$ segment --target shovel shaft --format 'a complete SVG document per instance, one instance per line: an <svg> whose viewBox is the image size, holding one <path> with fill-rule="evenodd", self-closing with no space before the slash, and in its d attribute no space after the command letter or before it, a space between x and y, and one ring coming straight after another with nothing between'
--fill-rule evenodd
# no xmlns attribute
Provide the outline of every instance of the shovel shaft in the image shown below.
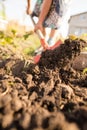
<svg viewBox="0 0 87 130"><path fill-rule="evenodd" d="M41 31L39 30L36 31L36 32L41 40L41 38L44 39L45 39ZM30 16L31 18L31 20L34 26L35 26L36 23L35 22L32 16Z"/></svg>
<svg viewBox="0 0 87 130"><path fill-rule="evenodd" d="M41 31L39 30L36 31L36 32L40 40L42 47L46 50L48 48L48 44L45 39ZM32 22L35 27L35 25L36 24L32 16L30 16Z"/></svg>

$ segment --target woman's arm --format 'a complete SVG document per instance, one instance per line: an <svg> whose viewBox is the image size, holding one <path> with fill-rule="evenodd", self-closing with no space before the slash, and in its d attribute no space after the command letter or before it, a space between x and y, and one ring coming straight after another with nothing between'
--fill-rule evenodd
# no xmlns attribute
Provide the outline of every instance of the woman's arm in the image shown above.
<svg viewBox="0 0 87 130"><path fill-rule="evenodd" d="M30 7L31 1L32 0L27 0L27 4L29 8Z"/></svg>
<svg viewBox="0 0 87 130"><path fill-rule="evenodd" d="M52 0L44 0L43 3L40 15L39 14L39 18L38 22L35 27L35 30L41 29L42 25L43 25L43 21L44 21L48 13L51 6Z"/></svg>
<svg viewBox="0 0 87 130"><path fill-rule="evenodd" d="M27 14L31 14L31 9L30 11L31 4L31 0L27 0L27 7L26 12Z"/></svg>
<svg viewBox="0 0 87 130"><path fill-rule="evenodd" d="M47 15L51 6L52 0L44 0L43 3L40 15L39 16L39 21L43 23L43 22Z"/></svg>

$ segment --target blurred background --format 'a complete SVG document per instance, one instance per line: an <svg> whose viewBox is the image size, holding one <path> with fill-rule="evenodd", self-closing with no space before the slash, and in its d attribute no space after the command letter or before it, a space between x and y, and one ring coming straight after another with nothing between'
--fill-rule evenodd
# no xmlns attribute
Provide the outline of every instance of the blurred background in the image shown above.
<svg viewBox="0 0 87 130"><path fill-rule="evenodd" d="M33 26L29 16L26 13L27 0L0 0L0 30L3 29L5 29L8 23L11 22L9 23L14 23L19 25L27 31L32 30ZM69 15L69 21L68 19L69 23L67 24L68 23L63 23L62 28L61 26L60 32L62 35L66 37L69 34L81 35L82 33L86 33L87 31L87 23L86 25L87 17L87 1L85 0L78 0L80 1L73 0L72 3ZM32 5L31 10L33 10L36 0L30 0L32 1Z"/></svg>
<svg viewBox="0 0 87 130"><path fill-rule="evenodd" d="M33 32L34 27L31 20L29 15L26 14L27 0L0 0L0 48L1 48L11 51L8 53L4 53L4 57L10 57L10 53L18 54L17 55L17 57L22 56L22 55L29 58L29 55L35 55L36 50L41 46L40 40L36 34L36 33ZM69 36L70 36L73 38L75 38L75 36L79 37L79 36L83 38L84 37L87 41L87 0L82 0L76 1L78 0L72 0L70 11L67 15L68 23L64 21L60 29L58 29L58 32L56 38L57 42L59 39L63 40ZM31 10L33 10L36 0L31 0L32 2ZM47 29L47 34L49 34L49 29ZM3 50L2 52L4 52Z"/></svg>

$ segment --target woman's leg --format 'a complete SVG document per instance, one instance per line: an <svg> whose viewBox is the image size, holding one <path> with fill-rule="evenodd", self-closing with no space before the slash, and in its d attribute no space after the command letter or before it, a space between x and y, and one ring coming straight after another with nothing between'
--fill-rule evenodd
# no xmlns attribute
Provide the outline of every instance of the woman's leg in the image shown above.
<svg viewBox="0 0 87 130"><path fill-rule="evenodd" d="M49 45L54 45L55 43L55 37L57 30L55 29L51 29L50 32L49 36L48 41L47 41Z"/></svg>
<svg viewBox="0 0 87 130"><path fill-rule="evenodd" d="M49 38L53 38L54 37L57 30L55 29L51 29L51 31L49 35Z"/></svg>

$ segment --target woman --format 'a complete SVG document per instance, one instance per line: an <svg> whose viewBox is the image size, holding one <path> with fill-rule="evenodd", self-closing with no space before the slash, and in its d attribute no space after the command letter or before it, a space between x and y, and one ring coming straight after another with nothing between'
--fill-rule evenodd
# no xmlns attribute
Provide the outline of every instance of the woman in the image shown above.
<svg viewBox="0 0 87 130"><path fill-rule="evenodd" d="M68 10L69 4L71 0L37 0L35 7L33 11L32 16L36 16L40 18L39 19L35 27L35 30L40 29L44 35L44 37L46 33L45 32L45 28L50 28L51 30L48 41L47 41L49 45L53 45L54 43L53 44L53 39L55 35L57 30L61 27L63 20L63 18ZM27 13L30 14L30 0L28 0L28 2Z"/></svg>
<svg viewBox="0 0 87 130"><path fill-rule="evenodd" d="M58 20L59 16L58 13L56 13L58 12L59 4L59 0L37 0L37 1L34 8L33 13L32 11L32 16L35 16L40 18L39 20L38 22L40 23L36 24L35 29L37 29L37 28L41 30L44 36L46 35L46 30L44 29L49 28L51 29L51 31L49 35L48 41L47 41L49 45L53 45L54 44L53 40L56 32L58 28ZM28 14L30 14L31 13L30 9L31 3L30 4L31 0L28 0L27 13ZM55 8L56 6L57 10L58 11L56 12ZM41 25L43 25L39 27L38 25L42 24ZM41 14L42 10L44 10L43 13L42 12ZM41 18L39 17L43 17ZM41 22L42 20L42 23Z"/></svg>

